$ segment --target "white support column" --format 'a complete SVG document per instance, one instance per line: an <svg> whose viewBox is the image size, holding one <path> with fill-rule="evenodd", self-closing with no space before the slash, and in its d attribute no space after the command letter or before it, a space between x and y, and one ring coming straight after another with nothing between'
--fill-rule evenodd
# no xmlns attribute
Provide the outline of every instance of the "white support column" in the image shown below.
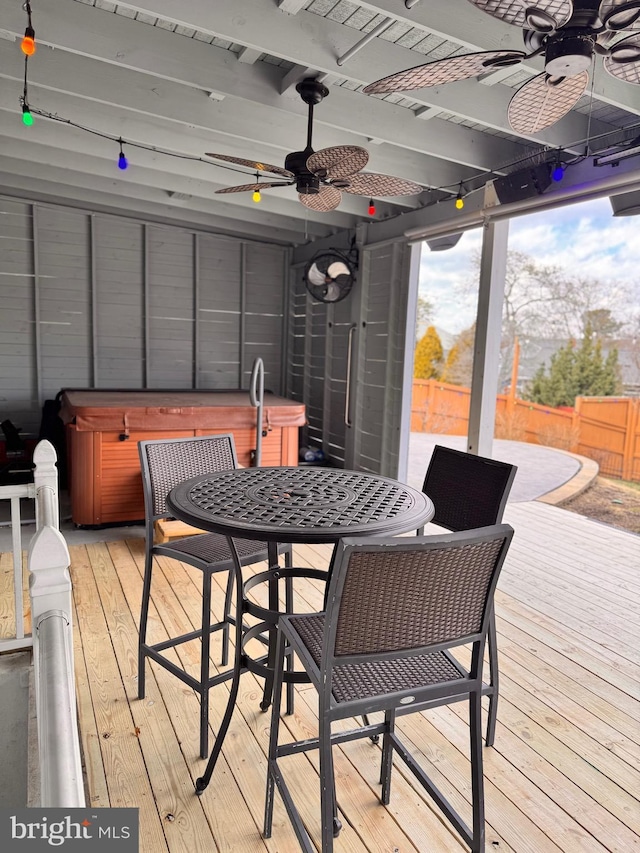
<svg viewBox="0 0 640 853"><path fill-rule="evenodd" d="M494 432L499 370L502 319L508 239L508 220L485 223L482 249L471 392L468 439L467 446L469 452L491 458Z"/></svg>
<svg viewBox="0 0 640 853"><path fill-rule="evenodd" d="M398 471L397 476L400 481L407 483L409 458L409 449L411 430L411 410L415 348L416 340L417 307L419 292L420 266L423 243L416 243L411 246L409 281L407 301L406 330L404 348L404 368L402 385L403 389L398 464Z"/></svg>

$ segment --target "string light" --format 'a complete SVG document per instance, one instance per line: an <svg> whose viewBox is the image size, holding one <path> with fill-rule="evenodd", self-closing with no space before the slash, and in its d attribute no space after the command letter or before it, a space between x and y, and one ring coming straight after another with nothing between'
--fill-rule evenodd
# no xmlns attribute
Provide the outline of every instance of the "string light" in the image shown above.
<svg viewBox="0 0 640 853"><path fill-rule="evenodd" d="M21 107L23 124L28 127L34 124L34 116L39 116L49 120L59 122L107 140L118 142L120 146L120 153L118 159L118 167L124 171L129 165L122 149L123 144L140 149L180 159L200 162L218 169L223 169L246 175L246 171L230 165L211 161L198 156L170 151L156 146L125 140L120 137L88 127L72 120L48 111L30 107L27 90L27 80L28 54L25 54L24 90L19 100ZM552 169L551 177L555 181L561 180L567 168L583 161L587 155L577 156L567 162L561 162L556 154L556 160L549 164ZM464 195L482 188L483 182L477 187L473 187L463 194L463 185L461 181L455 200L455 209L462 210L465 204ZM496 174L495 170L486 170L466 179L466 185L485 181ZM442 192L451 197L452 184L429 188L428 193ZM526 162L531 161L533 155L527 155L502 166L501 170ZM608 131L592 137L591 141L604 139L610 137L612 132ZM374 215L376 211L373 199L369 198L368 215ZM255 190L252 197L254 202L259 203L261 199L260 190ZM640 127L640 123L625 128L626 134ZM28 4L24 5L28 12ZM435 204L442 199L436 199Z"/></svg>
<svg viewBox="0 0 640 853"><path fill-rule="evenodd" d="M565 167L560 160L557 155L552 167L551 172L551 177L554 182L559 182L563 179L564 175Z"/></svg>
<svg viewBox="0 0 640 853"><path fill-rule="evenodd" d="M118 141L120 146L118 161L118 168L121 170L126 170L128 166L128 161L124 153L123 148L123 141L121 137Z"/></svg>
<svg viewBox="0 0 640 853"><path fill-rule="evenodd" d="M252 199L254 203L260 203L262 198L259 188L256 188L252 195ZM256 183L258 183L260 176L258 172L256 172Z"/></svg>
<svg viewBox="0 0 640 853"><path fill-rule="evenodd" d="M22 111L22 121L25 126L32 126L34 122L33 116L30 110L28 99L28 86L27 81L28 59L28 55L25 55L25 63L24 76L23 93L20 100Z"/></svg>
<svg viewBox="0 0 640 853"><path fill-rule="evenodd" d="M26 12L28 17L28 24L25 30L25 33L21 43L21 49L26 56L30 56L34 54L36 50L35 36L35 32L32 25L31 16L31 9L30 4L27 0L23 7Z"/></svg>

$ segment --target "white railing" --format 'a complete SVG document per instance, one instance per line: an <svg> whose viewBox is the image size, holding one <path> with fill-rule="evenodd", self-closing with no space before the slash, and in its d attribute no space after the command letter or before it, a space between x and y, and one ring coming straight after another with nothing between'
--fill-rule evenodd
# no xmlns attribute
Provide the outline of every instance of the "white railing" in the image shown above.
<svg viewBox="0 0 640 853"><path fill-rule="evenodd" d="M20 498L35 498L35 483L25 484L0 486L0 499L10 500L12 541L15 632L15 637L4 638L0 639L0 652L14 651L31 648L32 643L31 635L25 636L24 621L24 606L22 584L23 571L22 566L22 547Z"/></svg>
<svg viewBox="0 0 640 853"><path fill-rule="evenodd" d="M70 559L66 543L59 529L58 481L55 450L49 441L40 441L34 452L34 483L26 486L1 487L0 498L9 497L12 501L12 537L14 560L14 592L16 608L16 636L11 647L0 643L0 649L33 647L40 784L40 807L83 807L85 802L76 710L73 650L71 582L69 572ZM32 637L24 637L22 590L22 561L19 506L20 497L35 497L36 531L29 543L28 558ZM14 517L14 499L19 504ZM6 494L8 489L17 494Z"/></svg>

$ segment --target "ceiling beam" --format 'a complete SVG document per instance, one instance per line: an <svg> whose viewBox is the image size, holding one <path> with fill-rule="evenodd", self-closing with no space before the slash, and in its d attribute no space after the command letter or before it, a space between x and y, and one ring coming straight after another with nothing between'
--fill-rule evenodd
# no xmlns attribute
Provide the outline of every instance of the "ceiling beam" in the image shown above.
<svg viewBox="0 0 640 853"><path fill-rule="evenodd" d="M303 220L295 221L295 228L289 229L286 222L263 223L250 221L216 213L203 204L188 209L172 202L157 189L138 186L135 193L127 192L123 186L115 186L107 179L96 177L92 188L76 183L76 173L49 165L31 163L29 174L20 174L23 161L8 157L1 161L6 170L0 172L1 194L17 198L80 208L99 213L109 213L147 219L164 224L183 224L211 232L258 239L269 242L297 245L327 236L336 231L334 227L309 228L306 233Z"/></svg>
<svg viewBox="0 0 640 853"><path fill-rule="evenodd" d="M280 84L285 71L267 63L241 65L232 52L177 35L157 27L152 27L69 0L50 0L39 12L39 40L56 48L93 57L97 59L208 91L214 90L226 95L303 116L307 110L295 91L280 95ZM425 137L423 124L415 121L411 110L393 106L393 118L389 118L389 104L344 88L334 87L327 103L335 102L340 92L342 109L334 125L394 144L465 165L473 169L489 169L517 159L522 155L522 145L453 123L437 119ZM289 25L303 18L315 26L310 33L289 34L299 40L297 63L304 67L319 67L305 57L308 38L321 43L326 62L335 73L335 59L326 45L330 38L321 30L325 20L304 12L294 16L281 15L274 6L275 19L271 23L276 32L283 23ZM24 27L24 16L19 9L8 8L5 25L18 34ZM367 125L361 129L351 116L356 104L362 104L357 116ZM265 20L264 43L270 43L270 30ZM343 39L345 28L327 21L333 30L337 26ZM318 123L325 121L322 110L317 110ZM227 0L217 0L215 10L217 17L218 5L227 5ZM393 45L382 45L401 51L404 58L406 51ZM259 19L270 16L261 7ZM277 41L284 50L282 36L278 33ZM370 77L370 62L367 71L362 82ZM396 62L392 70L402 66Z"/></svg>
<svg viewBox="0 0 640 853"><path fill-rule="evenodd" d="M380 15L390 16L411 26L415 26L457 43L470 52L482 50L524 50L523 31L475 8L466 0L447 0L443 2L420 2L409 11L400 0L376 0L372 2L358 0L358 5ZM634 86L611 76L601 66L595 75L593 95L595 99L624 110L640 114L640 99L634 93ZM523 69L533 73L539 73L542 69L540 62L532 61L521 64L511 71ZM414 64L419 64L419 58ZM406 67L412 67L410 62Z"/></svg>
<svg viewBox="0 0 640 853"><path fill-rule="evenodd" d="M155 199L168 203L171 197L170 192L186 193L192 195L187 204L195 209L207 210L220 216L228 216L230 220L241 220L275 227L281 225L289 230L302 229L301 220L307 221L308 231L324 230L324 226L341 228L350 227L357 222L358 217L339 212L334 215L324 214L307 216L307 210L294 198L263 194L263 200L259 205L252 202L250 194L235 194L231 197L206 196L195 182L185 182L159 170L147 161L131 163L123 178L119 174L114 159L92 153L83 153L48 144L5 137L3 141L3 155L22 162L22 171L29 176L37 163L42 166L51 165L52 169L65 170L69 176L69 184L90 189L100 180L109 182L111 191L134 197L139 191L153 190Z"/></svg>
<svg viewBox="0 0 640 853"><path fill-rule="evenodd" d="M306 0L277 0L279 10L290 14L295 14L301 10L304 7Z"/></svg>
<svg viewBox="0 0 640 853"><path fill-rule="evenodd" d="M263 215L289 217L292 223L296 218L304 218L309 222L332 223L339 227L351 227L359 217L366 216L367 200L352 196L343 199L341 209L328 214L309 210L301 205L293 188L285 187L262 193L262 203L254 204L250 193L236 193L215 196L215 190L221 188L221 184L203 179L206 167L189 161L171 158L135 148L126 148L125 152L129 161L129 168L123 172L117 168L118 144L98 137L87 138L84 134L39 118L31 128L24 128L16 113L15 120L4 120L3 155L26 159L25 169L28 173L30 161L47 163L85 174L85 185L90 187L96 175L111 179L112 183L127 186L139 184L150 185L162 191L167 198L169 191L189 194L194 198L207 199L210 208L222 213L240 208L250 220L259 220ZM7 117L7 113L0 112L1 116Z"/></svg>
<svg viewBox="0 0 640 853"><path fill-rule="evenodd" d="M282 164L296 137L302 146L306 131L306 117L302 115L282 115L266 105L234 101L211 101L203 91L96 61L77 55L42 47L29 75L31 105L53 112L51 92L68 93L82 100L72 104L60 115L86 125L93 114L101 121L102 105L119 110L120 114L112 112L116 125L111 127L112 134L125 136L125 131L117 127L123 122L148 122L150 126L143 141L200 156L206 151L215 151ZM447 185L470 175L472 170L458 168L456 164L389 146L372 152L368 170L392 174L433 186ZM0 41L0 76L13 81L15 105L22 90L23 61L15 47ZM313 138L317 149L337 144L367 145L364 137L343 132L327 124L319 123ZM327 111L327 116L337 122L344 107L343 92L338 92L339 107ZM329 97L321 107L331 107Z"/></svg>
<svg viewBox="0 0 640 853"><path fill-rule="evenodd" d="M306 64L328 73L335 73L337 59L353 45L357 31L326 18L304 11L294 16L282 16L275 6L260 5L259 14L254 0L219 0L213 5L206 0L183 0L178 7L173 0L139 0L135 3L118 3L123 7L138 10L184 26L192 27L230 41L265 50L280 58L299 64ZM425 105L436 106L474 122L485 124L506 133L511 133L507 120L507 106L513 92L506 87L497 86L490 107L485 109L485 101L473 94L478 81L471 80L444 87L425 89L411 95L411 99ZM372 49L375 57L375 77L382 77L420 62L421 55L379 38L375 44L360 52L340 69L346 78L358 83L371 83ZM587 118L573 112L552 127L529 138L556 147L585 137ZM466 19L471 15L489 18L465 1L457 8ZM433 3L415 6L418 15L421 6L431 7L432 16L438 14L446 4L437 3L437 14ZM403 6L397 0L393 6L398 12ZM603 132L608 128L597 129L592 123L593 133ZM518 29L502 24L506 28L518 33Z"/></svg>
<svg viewBox="0 0 640 853"><path fill-rule="evenodd" d="M262 51L247 47L244 47L238 52L237 57L238 61L247 64L254 64L264 52Z"/></svg>

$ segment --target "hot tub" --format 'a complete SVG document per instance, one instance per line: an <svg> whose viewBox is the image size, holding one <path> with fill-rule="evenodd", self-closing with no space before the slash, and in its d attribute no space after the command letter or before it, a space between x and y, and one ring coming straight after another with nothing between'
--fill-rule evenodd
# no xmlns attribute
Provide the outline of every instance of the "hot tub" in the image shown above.
<svg viewBox="0 0 640 853"><path fill-rule="evenodd" d="M233 434L239 463L245 466L252 465L252 452L256 447L256 409L250 404L248 391L232 390L193 391L189 390L115 390L111 391L63 389L60 396L61 405L60 416L66 425L68 454L68 475L73 523L80 525L93 526L144 519L144 505L137 443L141 440L194 436L229 432ZM265 392L262 423L263 431L261 461L262 466L297 465L299 428L306 422L304 404Z"/></svg>

